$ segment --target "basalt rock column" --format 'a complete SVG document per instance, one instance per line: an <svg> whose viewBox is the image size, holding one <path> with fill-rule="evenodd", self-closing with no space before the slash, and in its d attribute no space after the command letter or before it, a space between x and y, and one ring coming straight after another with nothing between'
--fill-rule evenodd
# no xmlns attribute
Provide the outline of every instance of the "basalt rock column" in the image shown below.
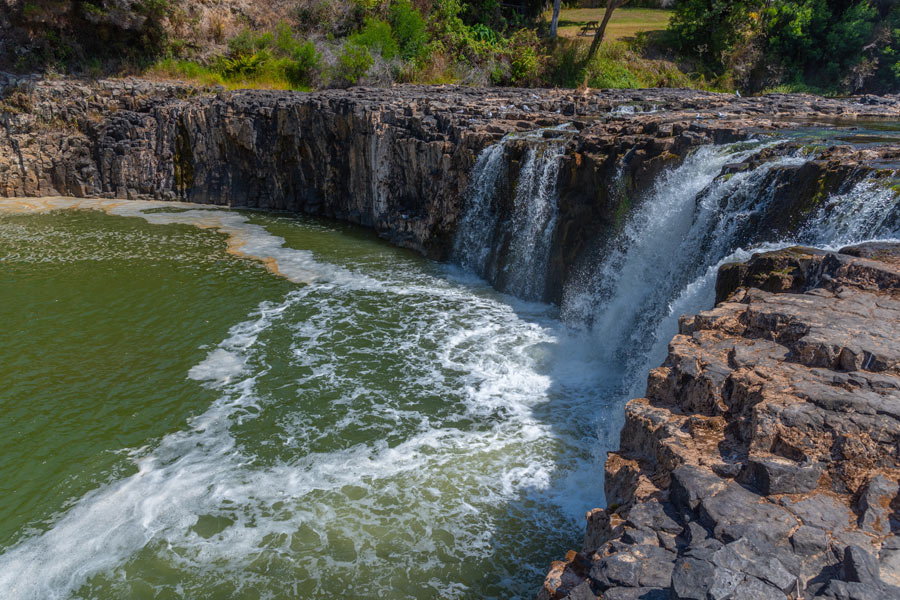
<svg viewBox="0 0 900 600"><path fill-rule="evenodd" d="M900 598L900 455L900 350L900 244L870 244L843 249L839 254L801 247L755 256L748 263L723 266L717 291L723 300L715 309L683 318L664 365L649 375L646 397L630 401L619 448L606 461L606 494L610 507L589 512L583 548L554 565L538 598Z"/></svg>

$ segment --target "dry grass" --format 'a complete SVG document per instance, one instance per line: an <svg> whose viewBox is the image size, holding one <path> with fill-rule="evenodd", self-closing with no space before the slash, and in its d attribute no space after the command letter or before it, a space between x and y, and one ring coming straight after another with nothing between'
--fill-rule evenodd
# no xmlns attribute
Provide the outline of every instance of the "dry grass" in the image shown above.
<svg viewBox="0 0 900 600"><path fill-rule="evenodd" d="M665 30L673 13L669 10L657 9L629 8L621 8L614 12L606 29L605 40L615 40L633 37L639 32ZM563 9L560 14L559 25L559 34L564 37L571 38L577 38L583 26L592 21L602 21L605 8L582 8L578 9ZM548 21L553 13L549 12L544 15ZM582 36L582 39L589 40L590 36Z"/></svg>

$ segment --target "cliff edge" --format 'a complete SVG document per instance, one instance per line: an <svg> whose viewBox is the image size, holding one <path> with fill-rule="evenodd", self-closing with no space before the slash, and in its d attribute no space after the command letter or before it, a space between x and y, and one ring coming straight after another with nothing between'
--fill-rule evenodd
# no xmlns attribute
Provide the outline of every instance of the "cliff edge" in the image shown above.
<svg viewBox="0 0 900 600"><path fill-rule="evenodd" d="M864 96L842 99L780 94L750 98L678 89L602 90L479 89L450 86L398 86L391 88L356 88L309 93L209 89L137 79L93 81L0 75L0 197L61 196L164 199L296 212L338 219L372 228L392 242L439 260L450 259L478 157L487 147L503 145L494 204L498 226L486 236L497 251L495 270L480 274L501 290L508 289L502 277L510 262L508 223L517 201L516 186L529 166L528 156L537 143L518 134L565 127L564 144L551 186L559 204L549 251L546 282L531 298L557 302L580 259L605 240L613 238L645 191L653 186L662 172L681 163L697 146L730 143L818 123L841 123L845 129L877 120L900 120L900 96ZM773 170L764 188L774 190L773 208L758 224L767 235L787 235L817 201L835 189L852 183L883 164L896 164L900 151L895 144L840 144L818 140L829 148L784 140L739 164L729 165L724 177L788 153L811 152L808 162Z"/></svg>
<svg viewBox="0 0 900 600"><path fill-rule="evenodd" d="M682 318L665 363L649 374L646 396L628 402L619 450L608 455L605 486L609 508L589 511L583 548L554 564L537 598L605 599L791 599L818 597L867 600L900 598L900 347L900 243L851 246L836 252L797 247L753 256L747 263L725 265L719 271L715 309Z"/></svg>

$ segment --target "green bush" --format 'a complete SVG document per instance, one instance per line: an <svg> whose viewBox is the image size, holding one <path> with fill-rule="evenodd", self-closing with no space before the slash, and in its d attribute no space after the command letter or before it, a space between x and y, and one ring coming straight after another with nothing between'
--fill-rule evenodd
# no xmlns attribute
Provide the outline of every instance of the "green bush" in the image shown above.
<svg viewBox="0 0 900 600"><path fill-rule="evenodd" d="M420 57L428 44L429 38L425 21L417 9L411 4L410 0L395 0L390 6L390 24L392 28L394 37L399 47L399 53L405 59L410 60Z"/></svg>
<svg viewBox="0 0 900 600"><path fill-rule="evenodd" d="M310 85L315 74L320 68L321 57L312 42L308 41L294 46L291 52L290 61L285 65L284 70L286 78L293 85L297 87L306 87Z"/></svg>
<svg viewBox="0 0 900 600"><path fill-rule="evenodd" d="M486 25L479 23L469 27L471 36L478 41L492 45L498 45L502 40L502 36L497 32Z"/></svg>
<svg viewBox="0 0 900 600"><path fill-rule="evenodd" d="M720 73L724 70L729 55L743 38L751 21L751 13L759 4L760 0L682 0L676 4L675 12L669 24L669 28L673 33L677 48L685 54L698 58L703 66L711 72Z"/></svg>
<svg viewBox="0 0 900 600"><path fill-rule="evenodd" d="M389 23L380 19L366 18L363 30L350 37L349 42L353 45L364 48L371 52L373 51L379 53L384 59L389 60L398 55L399 51L399 47Z"/></svg>
<svg viewBox="0 0 900 600"><path fill-rule="evenodd" d="M239 56L252 54L255 50L255 36L248 28L244 28L238 35L228 40L227 45L230 56Z"/></svg>
<svg viewBox="0 0 900 600"><path fill-rule="evenodd" d="M781 83L800 89L819 89L834 93L896 90L900 83L900 6L892 0L681 0L669 25L675 45L685 54L699 59L701 67L709 74L720 75L730 70L743 73L742 82L751 89Z"/></svg>
<svg viewBox="0 0 900 600"><path fill-rule="evenodd" d="M837 88L844 76L865 59L864 48L872 41L879 12L865 0L842 10L826 0L802 0L795 2L779 0L763 11L768 54L785 69L786 79L804 81L814 85Z"/></svg>
<svg viewBox="0 0 900 600"><path fill-rule="evenodd" d="M231 79L240 78L247 78L257 76L263 68L266 62L270 61L271 55L264 50L259 52L251 54L239 54L231 58L225 58L221 61L220 70L224 77Z"/></svg>
<svg viewBox="0 0 900 600"><path fill-rule="evenodd" d="M516 32L509 41L510 67L510 77L512 83L520 85L529 85L538 83L543 75L543 57L539 52L541 48L536 33L532 30L524 29Z"/></svg>
<svg viewBox="0 0 900 600"><path fill-rule="evenodd" d="M347 42L344 46L342 53L338 56L335 77L339 82L355 85L368 71L374 61L369 49L351 42Z"/></svg>

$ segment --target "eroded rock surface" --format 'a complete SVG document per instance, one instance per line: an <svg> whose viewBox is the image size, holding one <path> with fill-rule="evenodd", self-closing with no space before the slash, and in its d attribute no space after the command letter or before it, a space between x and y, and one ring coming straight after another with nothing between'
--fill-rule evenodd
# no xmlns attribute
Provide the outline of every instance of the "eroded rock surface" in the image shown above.
<svg viewBox="0 0 900 600"><path fill-rule="evenodd" d="M605 486L609 508L589 512L583 548L553 565L538 598L792 599L818 597L849 599L900 599L900 244L863 244L834 253L799 247L755 256L746 263L721 267L717 291L720 303L712 310L681 318L679 334L671 341L667 361L649 375L646 397L629 401L619 450L608 455Z"/></svg>
<svg viewBox="0 0 900 600"><path fill-rule="evenodd" d="M569 123L574 132L566 147L557 181L558 209L545 300L556 301L576 259L597 239L608 239L623 223L634 202L664 168L678 164L691 148L704 144L738 141L757 134L811 122L840 120L844 123L900 118L899 97L862 97L837 100L790 94L748 98L686 90L588 91L405 86L385 89L358 88L311 93L205 90L184 85L135 79L91 82L21 78L0 74L0 196L72 196L168 199L299 212L336 218L370 227L392 241L438 259L448 259L465 202L472 167L479 152L508 134ZM884 147L871 156L825 155L818 168L772 174L773 185L783 190L786 217L772 227L788 227L809 202L792 202L790 190L800 187L809 191L795 197L808 199L849 178L854 165L892 159ZM515 181L522 167L521 153L512 148L504 166L507 181ZM613 180L619 181L629 194L614 193ZM766 160L773 150L752 160Z"/></svg>

